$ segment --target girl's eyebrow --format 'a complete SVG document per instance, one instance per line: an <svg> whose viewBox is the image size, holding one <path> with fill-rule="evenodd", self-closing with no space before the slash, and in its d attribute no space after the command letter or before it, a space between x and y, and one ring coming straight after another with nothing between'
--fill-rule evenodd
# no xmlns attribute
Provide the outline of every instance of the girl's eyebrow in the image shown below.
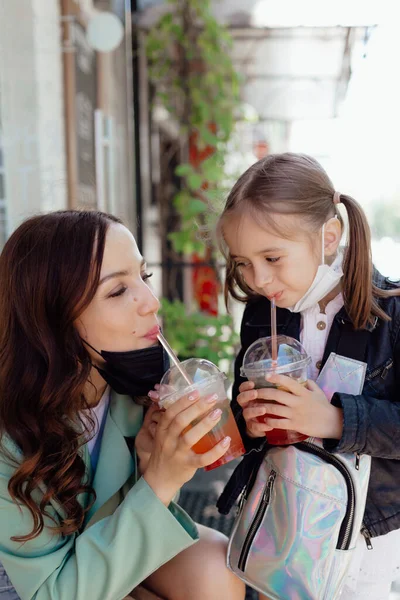
<svg viewBox="0 0 400 600"><path fill-rule="evenodd" d="M284 248L280 247L268 247L270 248L263 249L257 252L257 254L272 253L276 252L280 252L284 250ZM231 254L231 258L234 259L239 258L239 256Z"/></svg>

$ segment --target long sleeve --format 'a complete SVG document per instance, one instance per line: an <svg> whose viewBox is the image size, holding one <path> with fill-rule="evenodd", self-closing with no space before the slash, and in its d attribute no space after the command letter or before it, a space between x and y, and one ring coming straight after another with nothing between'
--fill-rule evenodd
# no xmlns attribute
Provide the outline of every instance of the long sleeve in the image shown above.
<svg viewBox="0 0 400 600"><path fill-rule="evenodd" d="M0 463L0 560L15 588L22 600L111 600L120 600L156 569L196 541L198 536L197 530L193 522L182 509L172 503L168 508L164 506L143 478L134 485L114 513L96 522L80 534L64 537L52 534L46 526L40 536L22 545L10 540L11 536L24 534L30 531L32 522L29 512L12 501L7 490L10 474L5 463ZM50 517L58 520L57 512L50 506ZM46 517L46 525L54 524Z"/></svg>
<svg viewBox="0 0 400 600"><path fill-rule="evenodd" d="M341 440L324 440L324 447L331 452L355 452L372 456L377 458L400 459L400 403L399 399L400 387L400 340L398 339L395 345L393 355L393 364L395 380L394 389L394 401L386 398L378 398L371 394L351 395L337 392L332 399L332 404L343 409L344 426Z"/></svg>

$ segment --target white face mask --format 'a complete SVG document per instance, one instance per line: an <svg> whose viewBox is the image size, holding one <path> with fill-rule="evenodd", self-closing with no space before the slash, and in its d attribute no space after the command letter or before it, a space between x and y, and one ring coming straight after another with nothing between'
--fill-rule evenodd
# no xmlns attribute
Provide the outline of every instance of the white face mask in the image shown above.
<svg viewBox="0 0 400 600"><path fill-rule="evenodd" d="M325 265L324 246L324 235L325 225L322 226L322 263L318 268L316 275L310 287L303 297L293 306L287 309L293 312L298 313L314 306L328 294L338 285L343 275L342 265L343 259L343 255L339 252L333 263L330 265Z"/></svg>

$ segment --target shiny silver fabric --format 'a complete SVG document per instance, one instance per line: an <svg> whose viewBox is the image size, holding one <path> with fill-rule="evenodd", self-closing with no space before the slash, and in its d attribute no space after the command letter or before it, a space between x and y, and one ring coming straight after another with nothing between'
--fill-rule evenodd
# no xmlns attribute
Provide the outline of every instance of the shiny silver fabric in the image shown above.
<svg viewBox="0 0 400 600"><path fill-rule="evenodd" d="M353 556L357 538L361 529L370 472L370 457L363 456L359 458L352 454L333 455L345 465L351 476L355 492L355 507L347 550L337 550L340 528L349 508L348 495L344 477L337 468L318 457L292 446L271 448L266 454L251 492L239 511L228 547L228 567L249 585L268 596L272 600L335 600L339 598L346 573ZM328 359L333 370L324 369L324 378L319 384L327 383L327 397L331 397L333 391L357 394L362 390L366 370L362 363L334 355ZM321 447L320 441L313 439L312 443Z"/></svg>

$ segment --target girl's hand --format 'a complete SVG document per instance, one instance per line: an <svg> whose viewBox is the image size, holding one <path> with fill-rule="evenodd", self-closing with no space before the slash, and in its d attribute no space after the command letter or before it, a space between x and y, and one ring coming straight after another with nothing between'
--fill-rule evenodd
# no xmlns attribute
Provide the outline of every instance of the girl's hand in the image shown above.
<svg viewBox="0 0 400 600"><path fill-rule="evenodd" d="M147 467L154 444L154 440L156 429L161 417L161 410L154 404L147 409L142 426L135 439L135 448L139 460L138 464L139 472L142 476Z"/></svg>
<svg viewBox="0 0 400 600"><path fill-rule="evenodd" d="M163 412L156 429L153 449L146 469L143 476L147 482L163 503L167 506L180 488L193 477L197 469L211 464L223 456L228 449L231 441L228 436L204 454L196 454L191 448L218 423L221 417L221 409L212 410L217 400L216 396L207 396L199 399L199 394L196 390L189 395L181 398ZM201 419L197 424L190 428L191 422Z"/></svg>
<svg viewBox="0 0 400 600"><path fill-rule="evenodd" d="M258 395L259 390L254 390L254 382L246 381L241 384L239 388L239 394L237 397L237 401L243 409L243 416L246 422L246 426L248 435L253 438L264 437L267 432L272 430L273 428L266 424L258 422L256 417L266 415L265 403L257 403Z"/></svg>
<svg viewBox="0 0 400 600"><path fill-rule="evenodd" d="M278 404L264 404L264 414L268 415L265 420L268 427L296 431L308 436L335 439L341 439L343 429L343 410L331 405L324 393L315 382L309 380L305 387L291 377L280 375L270 375L267 380L275 385L286 389L266 388L256 390L257 400L272 400Z"/></svg>

